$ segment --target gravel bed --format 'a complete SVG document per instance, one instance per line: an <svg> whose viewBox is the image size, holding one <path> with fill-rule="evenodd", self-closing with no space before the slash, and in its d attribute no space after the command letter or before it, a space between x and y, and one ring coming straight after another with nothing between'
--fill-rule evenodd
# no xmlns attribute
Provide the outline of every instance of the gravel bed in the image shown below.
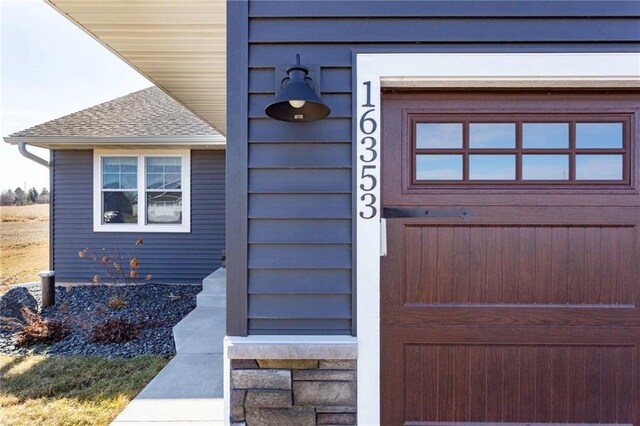
<svg viewBox="0 0 640 426"><path fill-rule="evenodd" d="M43 344L27 347L15 347L12 333L0 330L0 354L10 355L43 354L59 356L81 355L86 356L119 357L132 357L151 354L169 356L175 354L172 327L196 307L196 296L202 289L201 285L167 284L142 284L144 285L120 287L118 291L127 304L123 309L109 309L107 303L113 294L114 288L101 285L92 285L56 288L56 302L55 306L39 309L43 318L51 320L61 320L70 326L70 334L62 340L48 345ZM138 337L125 343L94 343L90 341L88 333L93 325L104 321L109 318L120 318L143 325ZM28 289L41 307L41 294L39 285Z"/></svg>

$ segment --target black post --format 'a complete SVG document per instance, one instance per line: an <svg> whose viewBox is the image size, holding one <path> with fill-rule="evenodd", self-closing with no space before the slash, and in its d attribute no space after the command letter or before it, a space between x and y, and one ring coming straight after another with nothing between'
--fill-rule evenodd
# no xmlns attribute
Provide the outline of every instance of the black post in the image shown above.
<svg viewBox="0 0 640 426"><path fill-rule="evenodd" d="M55 304L55 271L43 271L38 274L41 279L42 305L44 307L51 306Z"/></svg>

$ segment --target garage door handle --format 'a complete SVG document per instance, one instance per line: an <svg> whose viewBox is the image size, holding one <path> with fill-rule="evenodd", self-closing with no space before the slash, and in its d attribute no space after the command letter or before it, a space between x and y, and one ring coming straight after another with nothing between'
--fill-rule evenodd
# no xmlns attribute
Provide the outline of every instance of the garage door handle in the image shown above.
<svg viewBox="0 0 640 426"><path fill-rule="evenodd" d="M455 217L464 218L471 215L469 210L465 208L455 209L433 209L415 208L393 207L383 207L383 217L388 219L395 218L414 218L437 217Z"/></svg>

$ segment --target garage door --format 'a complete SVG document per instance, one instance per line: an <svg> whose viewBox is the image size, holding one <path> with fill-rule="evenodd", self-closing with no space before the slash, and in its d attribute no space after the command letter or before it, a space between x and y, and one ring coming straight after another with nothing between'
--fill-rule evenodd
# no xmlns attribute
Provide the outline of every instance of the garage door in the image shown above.
<svg viewBox="0 0 640 426"><path fill-rule="evenodd" d="M382 303L382 416L385 425L441 424L449 422L586 423L640 424L639 361L640 325L638 265L640 261L640 208L637 140L639 99L638 93L385 93L383 97L382 200L387 230L387 254L382 261L381 299Z"/></svg>

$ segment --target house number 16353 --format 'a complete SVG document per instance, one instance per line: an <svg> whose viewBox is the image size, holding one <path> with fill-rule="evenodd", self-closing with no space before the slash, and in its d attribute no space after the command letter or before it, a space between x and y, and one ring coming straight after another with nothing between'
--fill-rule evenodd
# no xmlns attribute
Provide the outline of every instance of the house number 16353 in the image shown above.
<svg viewBox="0 0 640 426"><path fill-rule="evenodd" d="M364 208L359 213L360 217L364 219L373 219L377 214L376 201L376 197L373 191L377 187L378 183L375 173L377 166L374 162L378 157L376 137L370 136L376 132L378 124L376 120L370 116L375 111L375 107L371 102L371 82L367 81L362 83L366 88L366 102L361 106L368 109L363 112L359 121L359 128L361 133L365 135L360 139L359 143L363 146L365 153L360 155L359 158L362 164L359 171L360 190L364 192L359 199L364 202Z"/></svg>

